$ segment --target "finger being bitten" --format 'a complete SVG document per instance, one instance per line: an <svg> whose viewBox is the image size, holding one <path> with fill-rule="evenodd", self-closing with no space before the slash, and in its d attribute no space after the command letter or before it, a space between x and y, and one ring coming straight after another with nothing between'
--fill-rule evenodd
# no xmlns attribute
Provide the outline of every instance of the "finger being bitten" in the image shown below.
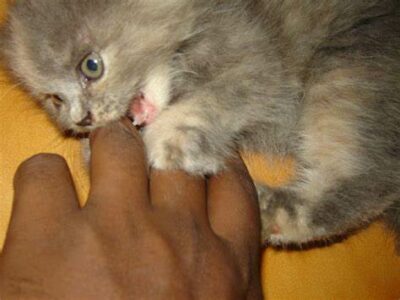
<svg viewBox="0 0 400 300"><path fill-rule="evenodd" d="M91 150L92 154L90 167L91 177L91 187L88 206L94 206L101 210L119 210L124 211L134 207L137 208L148 204L148 169L143 144L139 134L132 125L129 120L123 120L119 122L97 130L91 135Z"/></svg>

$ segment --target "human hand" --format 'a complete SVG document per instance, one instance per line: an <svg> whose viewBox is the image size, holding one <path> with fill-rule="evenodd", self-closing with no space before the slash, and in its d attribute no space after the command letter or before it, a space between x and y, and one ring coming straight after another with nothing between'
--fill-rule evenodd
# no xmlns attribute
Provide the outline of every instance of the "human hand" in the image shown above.
<svg viewBox="0 0 400 300"><path fill-rule="evenodd" d="M120 122L99 130L91 138L92 153L91 168L91 188L88 203L84 209L79 207L71 175L63 158L53 155L39 155L22 164L15 177L15 201L13 214L4 250L0 257L0 299L241 299L262 299L259 277L259 214L253 186L244 166L240 160L230 162L228 170L207 180L190 176L180 171L153 171L148 175L143 145L139 135L128 122Z"/></svg>

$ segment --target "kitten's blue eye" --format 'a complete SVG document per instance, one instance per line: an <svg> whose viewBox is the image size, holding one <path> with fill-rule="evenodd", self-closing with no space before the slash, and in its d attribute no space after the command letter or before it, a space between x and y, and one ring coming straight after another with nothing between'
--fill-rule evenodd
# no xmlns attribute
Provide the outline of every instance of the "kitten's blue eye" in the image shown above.
<svg viewBox="0 0 400 300"><path fill-rule="evenodd" d="M89 61L88 59L86 66L87 64L87 69L91 71L92 72L97 72L99 67L97 60L91 59Z"/></svg>
<svg viewBox="0 0 400 300"><path fill-rule="evenodd" d="M91 53L83 59L80 66L80 70L85 77L90 80L96 80L100 78L103 74L104 68L102 59L99 55L95 53Z"/></svg>

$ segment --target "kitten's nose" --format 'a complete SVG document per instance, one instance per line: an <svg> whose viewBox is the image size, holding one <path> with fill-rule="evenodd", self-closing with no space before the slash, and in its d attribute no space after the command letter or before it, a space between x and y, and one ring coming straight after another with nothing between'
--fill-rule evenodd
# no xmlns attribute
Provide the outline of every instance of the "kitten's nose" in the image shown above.
<svg viewBox="0 0 400 300"><path fill-rule="evenodd" d="M92 114L89 110L87 114L80 122L76 123L79 126L84 127L91 126L93 122L93 119Z"/></svg>

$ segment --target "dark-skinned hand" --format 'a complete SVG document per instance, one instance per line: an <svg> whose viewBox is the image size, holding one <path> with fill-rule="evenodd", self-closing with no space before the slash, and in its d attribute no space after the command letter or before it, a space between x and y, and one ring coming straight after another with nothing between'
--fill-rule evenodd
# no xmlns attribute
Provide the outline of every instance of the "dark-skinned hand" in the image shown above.
<svg viewBox="0 0 400 300"><path fill-rule="evenodd" d="M207 180L187 175L181 171L148 171L142 142L139 133L126 121L121 121L95 132L91 137L92 158L91 163L91 188L87 206L80 208L70 172L64 159L55 155L43 154L33 157L21 165L15 177L15 199L13 213L4 249L0 257L0 299L223 299L262 299L259 275L260 240L259 235L259 215L253 186L243 163L238 159L229 163L227 170Z"/></svg>

